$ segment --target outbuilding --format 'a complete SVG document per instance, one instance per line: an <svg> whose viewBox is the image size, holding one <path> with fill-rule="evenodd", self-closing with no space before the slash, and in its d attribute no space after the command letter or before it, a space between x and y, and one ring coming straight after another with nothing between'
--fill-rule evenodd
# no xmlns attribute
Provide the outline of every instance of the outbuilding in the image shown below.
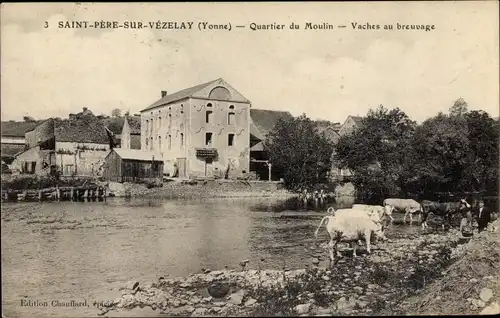
<svg viewBox="0 0 500 318"><path fill-rule="evenodd" d="M118 182L125 182L140 183L153 182L157 184L161 184L163 180L163 159L161 155L153 152L133 149L113 148L106 157L103 167L103 177L109 181Z"/></svg>

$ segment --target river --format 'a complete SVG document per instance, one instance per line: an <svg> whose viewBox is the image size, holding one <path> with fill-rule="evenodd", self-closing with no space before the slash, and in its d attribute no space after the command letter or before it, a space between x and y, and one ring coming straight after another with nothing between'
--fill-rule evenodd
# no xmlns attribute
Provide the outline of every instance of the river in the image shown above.
<svg viewBox="0 0 500 318"><path fill-rule="evenodd" d="M321 207L305 209L294 200L258 199L169 200L141 198L113 198L103 202L72 202L8 203L2 204L2 262L3 314L8 317L23 316L95 316L98 311L92 306L92 302L110 300L120 296L119 289L129 280L154 281L161 277L182 276L197 272L203 268L216 269L228 268L240 270L240 261L250 259L249 268L279 269L284 267L301 268L310 263L311 255L307 245L313 242L313 234L325 209ZM51 301L63 302L87 300L88 307L63 308L51 306ZM401 227L395 224L389 231L418 231L418 225ZM21 306L21 300L46 302L48 306ZM349 207L354 202L349 198L345 200L337 200L336 207Z"/></svg>

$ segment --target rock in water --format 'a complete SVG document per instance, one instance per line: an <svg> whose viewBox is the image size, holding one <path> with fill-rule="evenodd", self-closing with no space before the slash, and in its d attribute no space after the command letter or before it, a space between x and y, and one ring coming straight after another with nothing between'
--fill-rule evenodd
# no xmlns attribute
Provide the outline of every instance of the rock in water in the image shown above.
<svg viewBox="0 0 500 318"><path fill-rule="evenodd" d="M309 313L311 304L309 303L305 304L300 304L295 307L295 310L298 315L301 315Z"/></svg>
<svg viewBox="0 0 500 318"><path fill-rule="evenodd" d="M493 293L491 289L487 288L483 288L481 291L479 296L482 301L487 302L493 297Z"/></svg>
<svg viewBox="0 0 500 318"><path fill-rule="evenodd" d="M250 298L245 302L245 306L249 307L253 305L258 301L252 298Z"/></svg>
<svg viewBox="0 0 500 318"><path fill-rule="evenodd" d="M500 314L500 306L497 302L493 302L487 307L482 310L480 314L483 315L489 315Z"/></svg>
<svg viewBox="0 0 500 318"><path fill-rule="evenodd" d="M230 295L229 298L228 303L236 305L241 305L243 300L244 294L245 296L245 292L244 290L240 290Z"/></svg>
<svg viewBox="0 0 500 318"><path fill-rule="evenodd" d="M230 288L229 284L225 283L213 283L207 288L209 295L210 295L215 298L222 298L228 295Z"/></svg>

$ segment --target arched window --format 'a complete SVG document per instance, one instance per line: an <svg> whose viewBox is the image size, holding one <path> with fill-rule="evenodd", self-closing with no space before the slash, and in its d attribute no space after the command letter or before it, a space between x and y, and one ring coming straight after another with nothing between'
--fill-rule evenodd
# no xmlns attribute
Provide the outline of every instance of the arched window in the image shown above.
<svg viewBox="0 0 500 318"><path fill-rule="evenodd" d="M229 106L228 119L228 125L233 125L234 123L234 119L235 115L234 110L234 105L230 105L232 106Z"/></svg>
<svg viewBox="0 0 500 318"><path fill-rule="evenodd" d="M158 136L158 145L160 152L161 150L161 136Z"/></svg>
<svg viewBox="0 0 500 318"><path fill-rule="evenodd" d="M180 144L181 150L184 146L184 134L182 133L180 133Z"/></svg>
<svg viewBox="0 0 500 318"><path fill-rule="evenodd" d="M161 122L162 124L161 119L161 117L159 117L158 120L158 127L160 130L161 127Z"/></svg>
<svg viewBox="0 0 500 318"><path fill-rule="evenodd" d="M217 86L219 87L215 87L209 94L209 99L224 100L229 100L231 99L231 95L230 91L226 88L221 86Z"/></svg>
<svg viewBox="0 0 500 318"><path fill-rule="evenodd" d="M150 150L153 150L154 146L153 148L153 137L150 137Z"/></svg>
<svg viewBox="0 0 500 318"><path fill-rule="evenodd" d="M169 129L171 127L172 123L172 117L170 113L168 116L168 123Z"/></svg>
<svg viewBox="0 0 500 318"><path fill-rule="evenodd" d="M145 133L148 134L149 126L149 122L150 121L146 120L145 125Z"/></svg>
<svg viewBox="0 0 500 318"><path fill-rule="evenodd" d="M168 148L170 151L172 142L171 138L172 140L170 133L168 136Z"/></svg>

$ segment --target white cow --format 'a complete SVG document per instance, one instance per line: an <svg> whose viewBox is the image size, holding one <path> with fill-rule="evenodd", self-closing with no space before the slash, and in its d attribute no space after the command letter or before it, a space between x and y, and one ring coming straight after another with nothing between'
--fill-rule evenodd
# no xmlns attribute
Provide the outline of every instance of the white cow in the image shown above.
<svg viewBox="0 0 500 318"><path fill-rule="evenodd" d="M334 215L328 215L322 219L315 233L315 239L324 223L329 234L330 240L328 245L330 257L330 261L334 262L334 251L340 258L340 254L337 250L337 244L342 241L350 243L353 247L353 256L356 257L356 247L355 243L362 239L364 239L366 243L366 249L368 253L371 253L370 241L372 233L379 238L384 239L383 226L379 220L378 215L371 215L360 209L343 209L335 212Z"/></svg>
<svg viewBox="0 0 500 318"><path fill-rule="evenodd" d="M420 203L412 199L406 199L390 198L384 200L383 203L384 206L390 205L393 210L405 213L403 220L406 224L406 219L409 214L410 220L410 225L413 221L413 214L419 212L419 219L421 222L423 209Z"/></svg>
<svg viewBox="0 0 500 318"><path fill-rule="evenodd" d="M394 207L390 206L369 205L359 204L355 204L351 207L354 209L361 209L366 211L370 213L377 213L382 221L385 214L393 223L392 211L393 213Z"/></svg>

